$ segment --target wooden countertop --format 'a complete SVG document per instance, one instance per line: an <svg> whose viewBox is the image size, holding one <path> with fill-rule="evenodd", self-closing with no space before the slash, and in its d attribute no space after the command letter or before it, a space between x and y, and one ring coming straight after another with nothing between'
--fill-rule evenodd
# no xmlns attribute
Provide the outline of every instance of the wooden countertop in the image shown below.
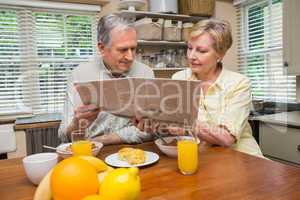
<svg viewBox="0 0 300 200"><path fill-rule="evenodd" d="M296 128L300 128L300 111L293 111L291 112L285 112L274 114L268 115L264 115L255 117L255 119L264 122L269 123L282 125L287 126L291 126Z"/></svg>
<svg viewBox="0 0 300 200"><path fill-rule="evenodd" d="M169 158L160 153L152 142L143 144L137 146L146 150L150 150L159 153L160 159L158 162L150 166L145 167L140 170L140 174L142 189L140 200L152 199L163 200L171 200L175 199L190 200L197 200L204 199L208 200L223 199L237 200L246 199L252 200L281 199L298 200L300 195L300 169L272 161L250 156L233 150L220 147L209 147L201 148L199 156L199 166L198 171L195 175L187 176L181 175L177 168L177 159ZM1 200L31 200L34 194L35 188L25 176L20 159L6 160L0 162L0 188ZM103 158L109 154L117 151L122 146L106 146L101 151L99 157Z"/></svg>
<svg viewBox="0 0 300 200"><path fill-rule="evenodd" d="M46 114L42 114L34 115L30 117L22 118L18 118L16 119L14 129L17 130L21 130L35 128L40 128L57 127L60 125L61 119L61 114L59 113L48 113Z"/></svg>

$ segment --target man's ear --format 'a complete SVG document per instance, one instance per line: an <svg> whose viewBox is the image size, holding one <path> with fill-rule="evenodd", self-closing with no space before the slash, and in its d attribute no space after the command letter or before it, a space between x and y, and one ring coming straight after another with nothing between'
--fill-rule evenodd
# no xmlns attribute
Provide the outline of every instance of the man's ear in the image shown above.
<svg viewBox="0 0 300 200"><path fill-rule="evenodd" d="M98 42L98 45L97 46L99 51L101 55L103 55L105 46L104 45L102 42Z"/></svg>

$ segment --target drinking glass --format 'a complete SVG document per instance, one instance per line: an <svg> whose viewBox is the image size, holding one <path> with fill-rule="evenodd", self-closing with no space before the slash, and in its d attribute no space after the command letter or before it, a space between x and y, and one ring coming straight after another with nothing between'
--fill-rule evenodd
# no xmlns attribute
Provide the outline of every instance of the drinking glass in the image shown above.
<svg viewBox="0 0 300 200"><path fill-rule="evenodd" d="M76 130L71 133L71 137L72 143L71 147L73 154L73 156L86 155L92 156L92 143L87 139L86 135L86 131L84 130Z"/></svg>
<svg viewBox="0 0 300 200"><path fill-rule="evenodd" d="M177 144L178 150L178 167L181 173L185 175L189 175L194 173L197 171L198 167L198 147L196 139L191 137L192 138L183 138L179 140L178 140Z"/></svg>

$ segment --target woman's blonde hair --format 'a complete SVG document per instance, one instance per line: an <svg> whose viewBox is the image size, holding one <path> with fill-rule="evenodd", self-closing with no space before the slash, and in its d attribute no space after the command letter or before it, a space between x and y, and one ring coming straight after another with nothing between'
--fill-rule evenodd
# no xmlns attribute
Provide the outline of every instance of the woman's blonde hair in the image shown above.
<svg viewBox="0 0 300 200"><path fill-rule="evenodd" d="M191 38L197 37L205 33L207 33L211 36L214 41L214 42L213 46L217 53L224 54L225 54L227 50L231 47L232 43L232 39L231 28L229 22L223 20L213 19L209 19L205 20L202 20L195 24L191 32L190 37Z"/></svg>

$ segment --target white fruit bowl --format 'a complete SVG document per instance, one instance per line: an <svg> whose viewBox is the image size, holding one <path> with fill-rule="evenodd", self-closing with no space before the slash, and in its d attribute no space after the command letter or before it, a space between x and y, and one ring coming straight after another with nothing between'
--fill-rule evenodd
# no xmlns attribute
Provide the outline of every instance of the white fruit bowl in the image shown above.
<svg viewBox="0 0 300 200"><path fill-rule="evenodd" d="M23 159L23 164L25 171L26 174L29 179L33 184L38 185L42 179L56 164L58 160L58 155L55 153L39 153L37 154L33 154L28 156Z"/></svg>

